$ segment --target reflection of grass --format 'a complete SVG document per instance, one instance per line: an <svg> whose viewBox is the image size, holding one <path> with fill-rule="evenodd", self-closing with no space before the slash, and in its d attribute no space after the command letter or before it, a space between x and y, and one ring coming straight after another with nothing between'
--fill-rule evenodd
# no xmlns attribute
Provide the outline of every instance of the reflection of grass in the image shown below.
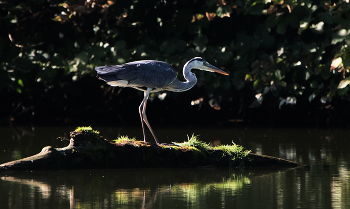
<svg viewBox="0 0 350 209"><path fill-rule="evenodd" d="M226 193L230 191L232 195L238 191L238 190L242 189L244 185L249 184L250 184L250 179L247 177L240 176L238 177L233 174L233 176L220 182L204 183L206 184L196 183L190 183L178 184L172 185L172 192L176 194L185 196L189 198L188 201L191 202L195 202L194 200L200 196L204 196L208 195L208 193L219 190L224 191ZM190 200L192 199L193 201Z"/></svg>
<svg viewBox="0 0 350 209"><path fill-rule="evenodd" d="M135 136L134 138L130 138L127 136L118 136L118 138L114 140L112 140L116 143L120 143L125 141L129 142L132 141L136 141L136 140Z"/></svg>
<svg viewBox="0 0 350 209"><path fill-rule="evenodd" d="M247 177L233 174L230 178L224 179L220 182L208 182L204 184L199 182L189 183L179 183L170 185L162 185L157 188L157 193L165 195L156 202L166 204L172 202L172 198L176 197L178 205L194 204L198 204L198 200L202 199L204 197L209 196L216 197L213 194L217 193L218 191L222 191L226 197L232 198L233 195L239 194L242 189L245 185L250 184L250 179ZM114 195L115 201L118 206L123 206L132 204L135 205L142 203L144 198L147 200L154 199L153 195L150 189L147 188L143 189L137 188L132 189L119 189L115 191Z"/></svg>

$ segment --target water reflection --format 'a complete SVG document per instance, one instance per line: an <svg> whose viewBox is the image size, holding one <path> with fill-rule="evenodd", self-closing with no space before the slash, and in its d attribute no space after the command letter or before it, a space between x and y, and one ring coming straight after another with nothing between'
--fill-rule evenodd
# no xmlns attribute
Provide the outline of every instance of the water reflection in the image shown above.
<svg viewBox="0 0 350 209"><path fill-rule="evenodd" d="M245 169L233 172L227 169L146 169L124 170L93 170L48 172L14 173L10 176L2 176L0 182L1 193L0 202L3 208L34 208L50 206L52 208L68 207L73 208L230 208L234 207L247 208L348 208L350 203L349 179L350 173L349 168L338 167L311 166L310 168L294 169L283 171L266 171Z"/></svg>
<svg viewBox="0 0 350 209"><path fill-rule="evenodd" d="M221 168L171 169L138 169L62 171L11 173L0 173L0 202L1 208L98 208L254 208L350 208L350 162L349 141L350 131L344 130L338 130L280 129L276 130L266 129L222 129L218 130L182 129L178 130L164 129L157 131L158 137L162 138L164 142L183 141L187 139L187 135L200 134L200 139L213 144L226 144L233 142L240 144L256 153L280 157L308 165L306 167L286 170L275 170L271 168L259 169L226 169ZM24 157L38 153L44 146L64 147L68 142L57 140L58 135L68 137L73 127L63 128L12 128L0 129L1 141L0 163ZM132 137L142 138L142 133L139 128L133 129L124 128L117 131L112 127L97 128L107 139L113 139L118 135L128 135Z"/></svg>
<svg viewBox="0 0 350 209"><path fill-rule="evenodd" d="M108 208L112 206L113 208L122 206L127 208L155 206L162 208L174 208L173 206L184 208L191 204L195 208L203 208L205 197L210 195L212 204L216 204L223 201L228 197L234 196L241 193L242 188L250 184L250 179L246 176L230 172L226 169L209 168L199 168L195 169L146 169L124 170L94 170L72 171L45 172L15 173L10 176L2 176L0 182L0 189L8 191L1 194L0 204L6 208L20 208L41 205L53 204L52 207L56 209L55 205L62 207L68 205L72 208Z"/></svg>

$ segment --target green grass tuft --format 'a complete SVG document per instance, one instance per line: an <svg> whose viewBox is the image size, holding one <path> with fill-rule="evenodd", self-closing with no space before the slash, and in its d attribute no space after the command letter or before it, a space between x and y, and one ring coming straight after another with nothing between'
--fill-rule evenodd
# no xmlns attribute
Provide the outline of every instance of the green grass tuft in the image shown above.
<svg viewBox="0 0 350 209"><path fill-rule="evenodd" d="M97 135L99 135L100 132L96 130L93 130L91 126L86 126L86 127L84 126L82 127L78 127L74 130L77 131L75 132L82 131L89 133L93 133Z"/></svg>
<svg viewBox="0 0 350 209"><path fill-rule="evenodd" d="M135 136L134 138L130 138L127 136L118 136L118 138L114 140L112 140L116 143L118 143L126 141L136 141L136 140Z"/></svg>
<svg viewBox="0 0 350 209"><path fill-rule="evenodd" d="M225 153L225 155L229 156L233 161L237 159L241 159L247 156L250 152L250 150L245 150L243 146L237 145L233 142L232 141L233 145L222 145L215 147L214 148L214 149L221 150Z"/></svg>
<svg viewBox="0 0 350 209"><path fill-rule="evenodd" d="M174 142L172 143L181 147L194 147L200 150L206 150L211 148L211 146L210 146L204 142L200 141L198 137L193 134L192 135L190 138L188 135L188 141L186 142L180 143L176 143Z"/></svg>
<svg viewBox="0 0 350 209"><path fill-rule="evenodd" d="M239 145L237 145L233 142L232 141L233 145L222 145L214 147L206 143L199 140L197 136L193 135L190 137L188 137L188 142L178 143L173 142L173 145L174 144L181 147L187 147L191 148L192 147L202 151L215 150L221 150L224 152L224 156L228 156L233 161L242 159L246 157L250 152L250 150L245 150L245 148Z"/></svg>

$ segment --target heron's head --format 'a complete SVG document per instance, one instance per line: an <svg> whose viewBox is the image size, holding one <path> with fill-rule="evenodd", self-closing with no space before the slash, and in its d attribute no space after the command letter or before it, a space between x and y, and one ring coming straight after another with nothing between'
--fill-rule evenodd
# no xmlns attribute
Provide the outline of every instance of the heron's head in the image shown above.
<svg viewBox="0 0 350 209"><path fill-rule="evenodd" d="M214 66L209 63L204 59L200 57L194 57L196 58L192 58L187 64L192 66L190 67L193 68L206 71L219 73L225 75L229 75L229 74L222 70Z"/></svg>

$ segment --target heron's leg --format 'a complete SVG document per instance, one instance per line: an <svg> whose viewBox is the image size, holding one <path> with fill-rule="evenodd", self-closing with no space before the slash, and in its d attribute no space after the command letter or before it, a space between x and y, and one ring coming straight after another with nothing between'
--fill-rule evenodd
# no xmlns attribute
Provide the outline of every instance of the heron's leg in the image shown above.
<svg viewBox="0 0 350 209"><path fill-rule="evenodd" d="M142 110L142 118L144 122L145 122L149 129L157 144L159 144L159 140L158 140L149 123L147 119L146 112L146 110L147 100L152 89L151 88L147 88L147 92L145 92L145 95ZM146 97L146 101L145 99Z"/></svg>
<svg viewBox="0 0 350 209"><path fill-rule="evenodd" d="M141 122L143 133L144 138L144 142L147 142L146 134L145 132L144 125L143 112L145 104L145 100L146 102L148 98L148 96L146 92L144 94L144 98L139 107L139 111Z"/></svg>

